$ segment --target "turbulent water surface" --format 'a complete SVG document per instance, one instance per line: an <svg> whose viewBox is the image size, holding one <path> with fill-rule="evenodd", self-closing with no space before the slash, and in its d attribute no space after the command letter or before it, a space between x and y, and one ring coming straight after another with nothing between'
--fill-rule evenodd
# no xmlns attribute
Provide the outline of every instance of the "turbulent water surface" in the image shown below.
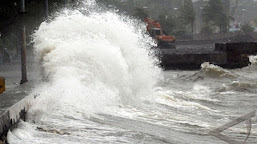
<svg viewBox="0 0 257 144"><path fill-rule="evenodd" d="M34 48L39 71L38 76L39 81L31 95L37 96L28 112L26 122L20 122L18 128L8 133L8 141L12 144L48 144L59 143L66 144L97 143L150 143L154 144L169 143L179 144L190 143L214 144L225 143L209 135L209 131L255 109L257 100L256 94L257 88L256 57L251 57L252 65L241 69L231 70L226 70L208 63L202 64L202 69L197 71L162 71L158 66L158 61L151 52L151 48L154 44L150 38L145 34L144 25L137 21L110 11L105 12L93 11L91 9L99 9L93 0L86 3L87 8L72 11L66 10L47 23L42 23L34 35ZM224 131L225 134L238 141L245 141L247 130L244 123ZM257 140L257 128L253 121L251 134L247 142L254 144Z"/></svg>

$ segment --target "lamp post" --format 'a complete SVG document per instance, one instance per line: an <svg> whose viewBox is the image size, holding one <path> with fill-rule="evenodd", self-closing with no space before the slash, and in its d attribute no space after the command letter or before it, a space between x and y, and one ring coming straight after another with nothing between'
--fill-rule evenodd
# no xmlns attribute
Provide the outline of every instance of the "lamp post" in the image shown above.
<svg viewBox="0 0 257 144"><path fill-rule="evenodd" d="M22 78L20 84L23 84L27 82L28 81L27 78L26 62L26 29L24 21L24 15L26 11L25 8L25 0L21 0L20 7L20 11L19 11L22 16L21 33L21 64Z"/></svg>
<svg viewBox="0 0 257 144"><path fill-rule="evenodd" d="M64 0L65 7L67 7L68 3L68 0Z"/></svg>
<svg viewBox="0 0 257 144"><path fill-rule="evenodd" d="M45 19L48 20L49 13L48 4L48 0L43 0L43 5L44 11Z"/></svg>
<svg viewBox="0 0 257 144"><path fill-rule="evenodd" d="M0 32L0 64L3 63L3 48L1 40L3 38L1 37L2 35Z"/></svg>

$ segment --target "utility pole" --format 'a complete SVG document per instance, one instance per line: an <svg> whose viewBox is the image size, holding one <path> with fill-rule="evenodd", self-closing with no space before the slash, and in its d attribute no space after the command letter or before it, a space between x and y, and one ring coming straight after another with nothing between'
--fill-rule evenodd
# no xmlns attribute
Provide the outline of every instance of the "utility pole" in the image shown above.
<svg viewBox="0 0 257 144"><path fill-rule="evenodd" d="M26 10L25 9L25 0L20 0L20 12L19 10L20 14L25 14Z"/></svg>
<svg viewBox="0 0 257 144"><path fill-rule="evenodd" d="M20 7L20 11L19 11L22 16L20 17L22 17L21 32L21 64L22 78L20 84L23 84L27 82L28 81L27 78L26 62L26 29L24 21L24 15L26 11L25 8L25 0L21 0Z"/></svg>
<svg viewBox="0 0 257 144"><path fill-rule="evenodd" d="M43 5L45 17L46 20L48 20L49 13L48 4L48 0L43 0Z"/></svg>
<svg viewBox="0 0 257 144"><path fill-rule="evenodd" d="M68 3L68 0L64 0L65 7L67 7Z"/></svg>

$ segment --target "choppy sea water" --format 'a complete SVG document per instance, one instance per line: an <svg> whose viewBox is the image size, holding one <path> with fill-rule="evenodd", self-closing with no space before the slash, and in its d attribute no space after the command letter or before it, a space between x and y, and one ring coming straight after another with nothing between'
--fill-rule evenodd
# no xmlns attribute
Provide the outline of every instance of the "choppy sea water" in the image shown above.
<svg viewBox="0 0 257 144"><path fill-rule="evenodd" d="M32 93L36 98L27 114L27 121L21 122L17 128L8 134L8 142L12 144L58 144L109 143L145 143L160 144L164 143L185 144L193 143L210 144L225 143L210 135L209 131L230 121L237 117L256 109L257 75L256 57L251 57L252 64L242 69L226 70L208 63L202 64L201 70L193 71L181 71L177 70L165 71L158 67L158 59L154 57L151 47L155 45L145 33L145 26L141 23L128 17L119 15L111 11L88 11L99 8L93 0L84 3L88 8L73 11L65 10L49 22L42 23L34 35L34 50L39 82ZM235 140L244 141L247 136L246 124L242 123L234 127L230 128L223 133ZM254 117L252 123L252 131L246 143L257 143L257 129Z"/></svg>

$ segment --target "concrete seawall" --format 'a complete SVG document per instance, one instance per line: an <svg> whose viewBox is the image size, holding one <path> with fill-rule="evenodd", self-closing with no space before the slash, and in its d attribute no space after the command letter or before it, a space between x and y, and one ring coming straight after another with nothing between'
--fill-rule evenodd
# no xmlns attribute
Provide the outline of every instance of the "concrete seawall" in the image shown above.
<svg viewBox="0 0 257 144"><path fill-rule="evenodd" d="M16 87L11 90L4 92L6 93L0 94L0 144L1 142L1 141L5 141L5 138L8 131L14 127L20 119L25 119L25 114L30 107L31 106L31 102L34 98L34 96L28 96L31 91L33 87L33 83L31 82L24 84Z"/></svg>
<svg viewBox="0 0 257 144"><path fill-rule="evenodd" d="M159 58L161 62L161 66L166 70L173 69L181 69L185 70L200 69L201 64L205 62L209 62L216 65L226 68L232 69L237 68L241 68L250 65L249 58L250 55L257 55L257 42L240 42L234 43L221 43L201 45L178 45L176 49L157 49L156 54Z"/></svg>

